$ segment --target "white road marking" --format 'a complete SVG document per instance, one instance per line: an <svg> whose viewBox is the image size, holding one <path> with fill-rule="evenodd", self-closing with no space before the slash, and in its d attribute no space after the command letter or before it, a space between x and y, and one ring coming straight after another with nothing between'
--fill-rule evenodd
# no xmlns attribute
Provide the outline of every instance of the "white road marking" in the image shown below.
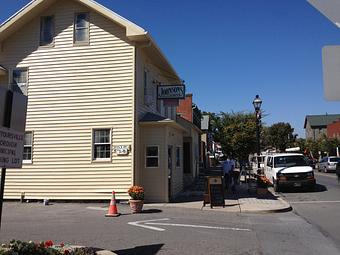
<svg viewBox="0 0 340 255"><path fill-rule="evenodd" d="M243 231L252 231L249 229L234 228L230 227L216 227L212 226L198 225L182 224L166 223L145 223L148 225L152 225L169 226L176 226L183 227L200 228L211 229L226 230Z"/></svg>
<svg viewBox="0 0 340 255"><path fill-rule="evenodd" d="M291 204L311 204L326 203L340 203L340 201L294 201L296 202L292 201L294 202L288 202Z"/></svg>
<svg viewBox="0 0 340 255"><path fill-rule="evenodd" d="M162 219L146 220L142 221L130 222L127 223L130 225L136 226L148 229L159 231L165 231L165 229L149 226L143 225L140 224L143 223L144 223L156 221L160 221L169 220L168 218L164 218Z"/></svg>
<svg viewBox="0 0 340 255"><path fill-rule="evenodd" d="M160 223L155 221L165 221L170 220L169 218L165 218L163 219L158 219L141 221L133 222L129 222L128 224L153 230L160 231L165 231L165 229L154 227L148 225L168 226L182 227L199 228L209 229L226 230L241 231L245 231L249 232L252 230L248 229L237 228L227 227L218 227L202 225L181 224L169 223Z"/></svg>

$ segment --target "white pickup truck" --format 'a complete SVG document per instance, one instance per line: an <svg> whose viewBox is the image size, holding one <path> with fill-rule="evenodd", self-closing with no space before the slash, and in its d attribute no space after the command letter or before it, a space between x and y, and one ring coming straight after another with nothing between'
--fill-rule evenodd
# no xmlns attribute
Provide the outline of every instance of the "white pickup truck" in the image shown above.
<svg viewBox="0 0 340 255"><path fill-rule="evenodd" d="M311 190L314 190L316 182L314 175L313 169L309 166L307 161L304 155L296 153L278 153L266 156L264 164L264 173L267 178L273 185L275 191L279 191L285 187L296 187L307 188Z"/></svg>

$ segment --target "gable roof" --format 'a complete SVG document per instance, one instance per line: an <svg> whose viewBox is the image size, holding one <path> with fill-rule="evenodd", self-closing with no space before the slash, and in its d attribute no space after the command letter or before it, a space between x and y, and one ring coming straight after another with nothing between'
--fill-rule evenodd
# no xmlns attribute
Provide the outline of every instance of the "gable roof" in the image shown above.
<svg viewBox="0 0 340 255"><path fill-rule="evenodd" d="M340 119L340 114L327 114L325 115L307 115L305 118L304 128L306 128L307 122L307 121L309 122L311 127L315 127L318 126L318 127L322 126L326 127L329 124Z"/></svg>
<svg viewBox="0 0 340 255"><path fill-rule="evenodd" d="M176 72L158 46L148 32L139 26L116 13L93 0L73 0L84 5L126 29L126 35L128 39L134 42L139 42L149 46L142 49L154 60L159 62L162 67L162 69L169 73L176 82L181 82L181 80ZM33 0L0 25L0 43L31 20L49 7L58 0Z"/></svg>

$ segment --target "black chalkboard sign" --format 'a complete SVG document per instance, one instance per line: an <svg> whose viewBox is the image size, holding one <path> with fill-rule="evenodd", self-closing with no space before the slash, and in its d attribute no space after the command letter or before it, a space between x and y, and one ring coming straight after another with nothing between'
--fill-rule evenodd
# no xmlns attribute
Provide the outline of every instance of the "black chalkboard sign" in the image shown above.
<svg viewBox="0 0 340 255"><path fill-rule="evenodd" d="M224 192L223 186L222 179L221 177L211 177L208 182L209 190L209 197L211 209L214 206L221 206L225 207Z"/></svg>

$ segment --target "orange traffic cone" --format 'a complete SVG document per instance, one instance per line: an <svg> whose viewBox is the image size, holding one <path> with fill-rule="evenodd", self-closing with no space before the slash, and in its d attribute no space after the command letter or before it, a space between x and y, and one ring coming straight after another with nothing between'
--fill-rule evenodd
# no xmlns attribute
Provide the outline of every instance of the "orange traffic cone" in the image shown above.
<svg viewBox="0 0 340 255"><path fill-rule="evenodd" d="M115 198L115 191L112 191L112 196L109 206L108 213L104 216L107 217L116 217L120 215L118 212L118 211Z"/></svg>

